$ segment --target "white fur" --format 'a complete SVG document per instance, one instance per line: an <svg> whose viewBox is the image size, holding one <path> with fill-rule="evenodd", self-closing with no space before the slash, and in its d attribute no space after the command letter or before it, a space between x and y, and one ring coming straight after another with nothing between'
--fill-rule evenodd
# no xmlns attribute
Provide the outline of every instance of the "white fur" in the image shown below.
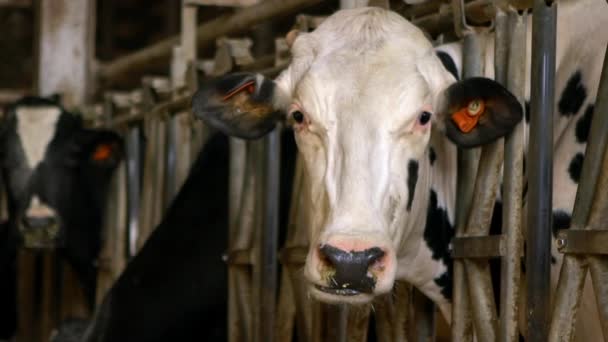
<svg viewBox="0 0 608 342"><path fill-rule="evenodd" d="M51 106L45 107L35 107L21 106L16 109L17 125L17 130L26 160L27 164L30 169L34 169L43 159L48 146L55 133L57 122L61 113L59 108Z"/></svg>
<svg viewBox="0 0 608 342"><path fill-rule="evenodd" d="M456 177L455 147L434 130L417 128L416 120L422 108L434 108L441 93L454 79L440 63L430 43L420 30L396 14L375 8L361 8L338 12L327 19L313 32L298 35L292 47L292 64L275 80L281 92L294 103L283 108L296 108L306 115L308 127L296 129L296 140L304 161L307 184L305 197L311 199L310 238L311 249L305 267L305 276L313 284L323 284L315 254L315 247L332 239L358 239L388 249L391 259L396 262L395 269L378 279L375 294L389 291L395 277L412 283L437 303L444 314L450 321L450 303L444 299L434 279L445 271L445 264L434 259L423 238L430 187L436 188L439 206L447 211L450 222L454 220ZM559 1L558 22L556 97L557 101L565 84L575 68L586 68L582 75L594 88L590 87L583 111L589 101L594 101L601 62L608 37L608 12L602 0ZM576 185L567 179L567 165L576 151L582 151L584 146L573 141L573 130L580 113L567 121L556 115L555 148L556 206L571 211ZM418 182L411 211L406 210L408 191L406 182L407 164L411 158L419 162ZM485 38L486 77L493 77L493 36ZM340 298L313 290L312 295L326 301L360 302L369 300L371 296L349 297ZM461 65L460 44L451 44L440 48L452 55L457 65ZM431 170L426 153L430 142L438 155L436 163ZM525 93L529 97L529 69ZM590 333L598 326L594 323L588 323ZM529 50L526 64L530 64Z"/></svg>
<svg viewBox="0 0 608 342"><path fill-rule="evenodd" d="M29 218L39 218L56 217L56 211L51 208L42 202L38 196L34 195L31 199L28 207L25 212L25 216Z"/></svg>

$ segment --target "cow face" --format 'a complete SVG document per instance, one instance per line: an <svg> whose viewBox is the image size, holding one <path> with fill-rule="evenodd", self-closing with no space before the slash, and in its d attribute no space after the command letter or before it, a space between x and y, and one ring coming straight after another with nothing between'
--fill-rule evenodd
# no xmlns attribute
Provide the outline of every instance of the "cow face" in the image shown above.
<svg viewBox="0 0 608 342"><path fill-rule="evenodd" d="M339 12L326 20L316 31L298 36L292 46L293 63L273 82L258 75L235 74L205 83L193 99L194 113L230 135L246 138L259 137L272 129L278 120L284 120L291 125L306 166L311 202L310 248L304 271L313 296L328 302L366 302L392 288L399 260L416 257L421 246L430 182L430 167L425 158L433 125L444 132L451 140L464 147L478 146L504 135L521 119L521 108L515 98L494 81L477 78L457 83L435 54L431 44L418 29L396 14L378 8L366 8Z"/></svg>
<svg viewBox="0 0 608 342"><path fill-rule="evenodd" d="M112 172L121 157L122 143L118 136L111 132L83 129L81 120L76 116L67 112L53 99L28 97L9 107L0 127L0 163L6 186L11 227L26 247L35 248L64 247L69 257L82 265L90 263L95 259L99 250L99 236L106 192Z"/></svg>

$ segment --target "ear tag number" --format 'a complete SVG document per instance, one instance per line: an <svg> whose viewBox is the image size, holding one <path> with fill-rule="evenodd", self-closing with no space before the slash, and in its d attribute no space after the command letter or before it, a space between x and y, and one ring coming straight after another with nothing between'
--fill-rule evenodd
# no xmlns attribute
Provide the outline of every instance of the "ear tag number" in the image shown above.
<svg viewBox="0 0 608 342"><path fill-rule="evenodd" d="M458 111L452 114L452 119L458 127L463 133L468 133L472 131L477 125L481 116L482 116L485 111L485 104L483 100L479 99L475 99L470 101L467 106L462 108Z"/></svg>

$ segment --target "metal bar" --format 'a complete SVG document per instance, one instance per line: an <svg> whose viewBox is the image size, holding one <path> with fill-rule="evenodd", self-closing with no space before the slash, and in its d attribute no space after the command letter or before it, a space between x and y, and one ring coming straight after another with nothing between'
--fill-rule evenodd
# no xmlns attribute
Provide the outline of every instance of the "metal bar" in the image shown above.
<svg viewBox="0 0 608 342"><path fill-rule="evenodd" d="M462 149L458 151L458 182L457 187L458 199L456 202L456 237L460 237L464 236L472 201L474 184L473 181L476 178L479 155L479 149ZM468 289L469 285L464 273L464 260L453 260L454 264L453 298L452 315L453 320L452 329L452 338L457 341L473 341L473 333L470 303ZM463 57L463 73L465 77L481 76L482 72L481 46L476 36L471 32L464 37L463 44L463 51L468 52Z"/></svg>
<svg viewBox="0 0 608 342"><path fill-rule="evenodd" d="M590 142L587 146L586 157L583 165L582 176L587 178L586 165L589 162L589 168L595 170L599 168L601 171L595 186L596 192L592 202L593 203L588 221L588 227L599 229L601 226L604 230L608 225L608 195L606 190L608 187L608 151L606 138L608 130L608 89L608 46L604 56L604 63L596 103L595 112L590 133ZM594 290L601 323L604 340L608 340L608 263L605 256L600 257L590 256L588 260ZM599 149L603 146L603 164L599 167L595 165L596 153L596 149Z"/></svg>
<svg viewBox="0 0 608 342"><path fill-rule="evenodd" d="M435 304L416 288L415 287L412 292L412 306L414 309L413 319L415 327L415 331L413 331L412 341L422 342L435 341Z"/></svg>
<svg viewBox="0 0 608 342"><path fill-rule="evenodd" d="M529 175L528 196L526 270L527 268L527 341L534 342L547 341L550 304L550 279L552 190L553 130L556 30L556 3L549 4L544 0L535 0L533 9L532 40L531 113L529 144Z"/></svg>
<svg viewBox="0 0 608 342"><path fill-rule="evenodd" d="M581 254L608 255L608 230L603 229L595 230L587 229L583 230L579 229L567 229L559 231L557 238L557 246L559 252L567 254Z"/></svg>
<svg viewBox="0 0 608 342"><path fill-rule="evenodd" d="M522 217L523 172L524 142L524 130L523 123L519 123L510 134L505 137L505 150L503 172L503 213L502 222L505 252L501 261L500 324L498 342L516 342L519 337L518 323L521 270L521 257L523 253ZM525 62L526 52L527 16L510 10L509 15L509 24L511 28L509 49L507 87L518 99L523 104L524 98L526 64Z"/></svg>
<svg viewBox="0 0 608 342"><path fill-rule="evenodd" d="M264 202L263 225L260 252L260 266L263 277L261 277L259 301L260 309L263 318L260 322L259 341L272 341L274 336L274 332L276 301L277 277L278 272L277 261L279 218L280 171L280 128L273 131L264 138L265 146L264 169Z"/></svg>
<svg viewBox="0 0 608 342"><path fill-rule="evenodd" d="M39 12L38 17L39 40L37 44L38 51L36 85L37 93L46 96L55 93L62 93L62 101L65 106L72 108L84 104L91 96L93 92L93 85L91 81L91 64L93 60L95 43L94 35L95 19L95 1L39 0L37 4Z"/></svg>
<svg viewBox="0 0 608 342"><path fill-rule="evenodd" d="M128 234L127 255L132 258L137 252L137 245L139 230L140 190L141 190L141 157L140 148L141 128L138 126L134 126L129 131L126 138L127 180L127 194L128 216Z"/></svg>
<svg viewBox="0 0 608 342"><path fill-rule="evenodd" d="M306 7L320 2L322 0L270 0L239 10L231 15L224 15L199 26L196 33L198 47L203 47L213 43L219 37L232 35L236 33L245 31L256 24L265 21L275 19L281 16L296 12ZM178 42L178 37L174 36L163 40L155 44L101 66L97 72L102 81L110 84L130 74L143 72L146 66L159 61L165 61L169 59L172 49Z"/></svg>
<svg viewBox="0 0 608 342"><path fill-rule="evenodd" d="M166 124L166 141L164 153L165 155L164 161L165 165L164 195L163 212L168 208L172 201L178 190L177 177L177 167L178 159L177 152L180 126L179 121L180 117L176 115L169 118Z"/></svg>
<svg viewBox="0 0 608 342"><path fill-rule="evenodd" d="M455 238L452 241L452 258L479 258L484 259L500 257L506 255L504 239L503 235L490 235L488 236L471 236Z"/></svg>

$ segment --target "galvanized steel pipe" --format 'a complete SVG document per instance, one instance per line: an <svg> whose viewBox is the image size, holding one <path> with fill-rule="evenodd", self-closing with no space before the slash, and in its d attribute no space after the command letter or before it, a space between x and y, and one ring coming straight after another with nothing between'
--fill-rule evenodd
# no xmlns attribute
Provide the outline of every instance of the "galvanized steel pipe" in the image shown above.
<svg viewBox="0 0 608 342"><path fill-rule="evenodd" d="M521 272L520 261L523 253L522 214L523 173L524 139L523 123L521 121L505 139L505 149L503 173L503 200L502 233L504 237L506 252L501 261L500 325L498 338L498 342L517 342L519 337L518 322ZM527 22L527 17L511 10L508 14L509 27L511 27L508 57L508 66L507 87L523 104L524 98L526 64L525 61L527 44L526 40Z"/></svg>
<svg viewBox="0 0 608 342"><path fill-rule="evenodd" d="M529 171L527 231L527 258L526 262L527 276L527 342L545 342L547 337L550 302L550 272L551 240L553 156L553 128L556 33L556 3L549 5L545 0L535 0L533 12L532 43L531 115L529 145Z"/></svg>

